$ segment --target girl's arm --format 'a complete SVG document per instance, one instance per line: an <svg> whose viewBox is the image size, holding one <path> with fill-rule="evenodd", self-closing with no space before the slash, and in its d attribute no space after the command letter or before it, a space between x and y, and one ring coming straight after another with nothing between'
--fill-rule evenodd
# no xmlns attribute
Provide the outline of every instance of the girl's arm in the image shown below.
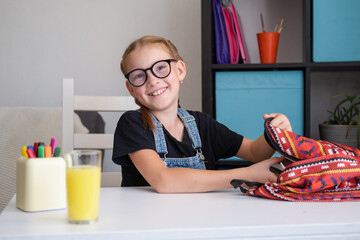
<svg viewBox="0 0 360 240"><path fill-rule="evenodd" d="M265 138L263 134L259 138L254 141L246 138L244 138L242 143L236 155L236 156L250 161L257 162L270 158L274 154L274 150L270 147ZM273 113L271 114L264 114L263 118L265 120L270 117L275 118L270 122L273 126L281 128L288 131L292 131L291 125L287 117L282 114Z"/></svg>
<svg viewBox="0 0 360 240"><path fill-rule="evenodd" d="M198 192L204 192L220 190L232 187L230 183L232 179L243 179L249 181L263 182L270 181L276 181L276 176L269 171L270 166L281 161L277 158L273 158L251 166L246 168L242 168L227 170L203 170L187 168L168 168L154 150L145 149L129 154L132 161L141 174L156 191L160 193L175 193Z"/></svg>
<svg viewBox="0 0 360 240"><path fill-rule="evenodd" d="M245 168L241 168L226 170L203 170L187 168L168 168L154 150L146 149L140 150L130 154L129 155L135 166L142 175L155 190L160 193L174 193L197 192L204 192L220 190L232 187L230 183L232 179L241 179L254 182L259 182L263 183L268 181L273 182L277 180L276 176L268 169L273 165L280 162L282 158L272 158L267 160L261 161L268 158L274 153L273 149L268 145L264 137L262 136L255 141L244 138L242 145L237 154L238 157L249 160L260 162ZM274 117L271 124L278 126L287 130L291 130L291 126L287 118L281 114L265 114L263 118Z"/></svg>

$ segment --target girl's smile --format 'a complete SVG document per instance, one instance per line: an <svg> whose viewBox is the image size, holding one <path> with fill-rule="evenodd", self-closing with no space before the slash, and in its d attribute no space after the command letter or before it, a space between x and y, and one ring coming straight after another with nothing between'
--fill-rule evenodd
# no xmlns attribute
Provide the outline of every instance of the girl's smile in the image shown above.
<svg viewBox="0 0 360 240"><path fill-rule="evenodd" d="M165 92L168 88L166 87L159 89L147 95L152 96L156 96L160 95Z"/></svg>

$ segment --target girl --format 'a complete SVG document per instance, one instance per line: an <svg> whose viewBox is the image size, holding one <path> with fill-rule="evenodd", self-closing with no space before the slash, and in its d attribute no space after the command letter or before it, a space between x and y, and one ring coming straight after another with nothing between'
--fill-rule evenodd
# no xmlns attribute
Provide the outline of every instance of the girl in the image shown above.
<svg viewBox="0 0 360 240"><path fill-rule="evenodd" d="M183 110L179 106L179 89L186 75L186 67L175 46L169 41L163 38L154 36L145 36L131 43L123 55L121 63L121 69L127 80L126 85L129 92L140 107L140 111L128 111L121 116L116 129L114 138L113 161L122 166L123 186L146 186L151 185L158 193L202 192L218 190L232 187L229 182L233 179L241 179L257 182L276 181L276 176L268 169L274 164L280 162L281 158L270 158L274 152L262 135L255 141L248 139L232 131L207 115L200 112ZM217 159L235 156L258 163L249 167L226 170L214 170ZM264 114L263 118L274 117L271 123L275 126L291 131L291 124L283 114Z"/></svg>

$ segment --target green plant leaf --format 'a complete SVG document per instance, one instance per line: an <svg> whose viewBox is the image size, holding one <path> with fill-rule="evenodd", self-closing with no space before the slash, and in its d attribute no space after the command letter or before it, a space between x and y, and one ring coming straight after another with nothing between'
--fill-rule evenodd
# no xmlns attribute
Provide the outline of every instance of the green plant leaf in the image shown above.
<svg viewBox="0 0 360 240"><path fill-rule="evenodd" d="M351 129L352 125L352 122L354 121L351 120L347 128L346 134L346 138L348 138L348 135Z"/></svg>
<svg viewBox="0 0 360 240"><path fill-rule="evenodd" d="M354 125L352 124L359 126L360 124L358 120L360 111L359 109L360 105L360 94L354 95L355 96L344 94L339 94L332 97L331 96L332 99L341 97L341 98L337 104L334 109L334 111L328 111L329 113L328 123L333 124L350 125Z"/></svg>

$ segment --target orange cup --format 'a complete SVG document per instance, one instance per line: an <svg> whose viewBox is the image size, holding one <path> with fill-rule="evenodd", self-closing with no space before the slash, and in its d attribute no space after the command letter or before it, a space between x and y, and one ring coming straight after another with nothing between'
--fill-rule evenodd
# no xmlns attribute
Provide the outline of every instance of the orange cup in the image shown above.
<svg viewBox="0 0 360 240"><path fill-rule="evenodd" d="M259 48L260 62L263 63L275 63L276 61L277 54L278 44L280 33L276 32L261 32L263 33L258 33L257 36Z"/></svg>

